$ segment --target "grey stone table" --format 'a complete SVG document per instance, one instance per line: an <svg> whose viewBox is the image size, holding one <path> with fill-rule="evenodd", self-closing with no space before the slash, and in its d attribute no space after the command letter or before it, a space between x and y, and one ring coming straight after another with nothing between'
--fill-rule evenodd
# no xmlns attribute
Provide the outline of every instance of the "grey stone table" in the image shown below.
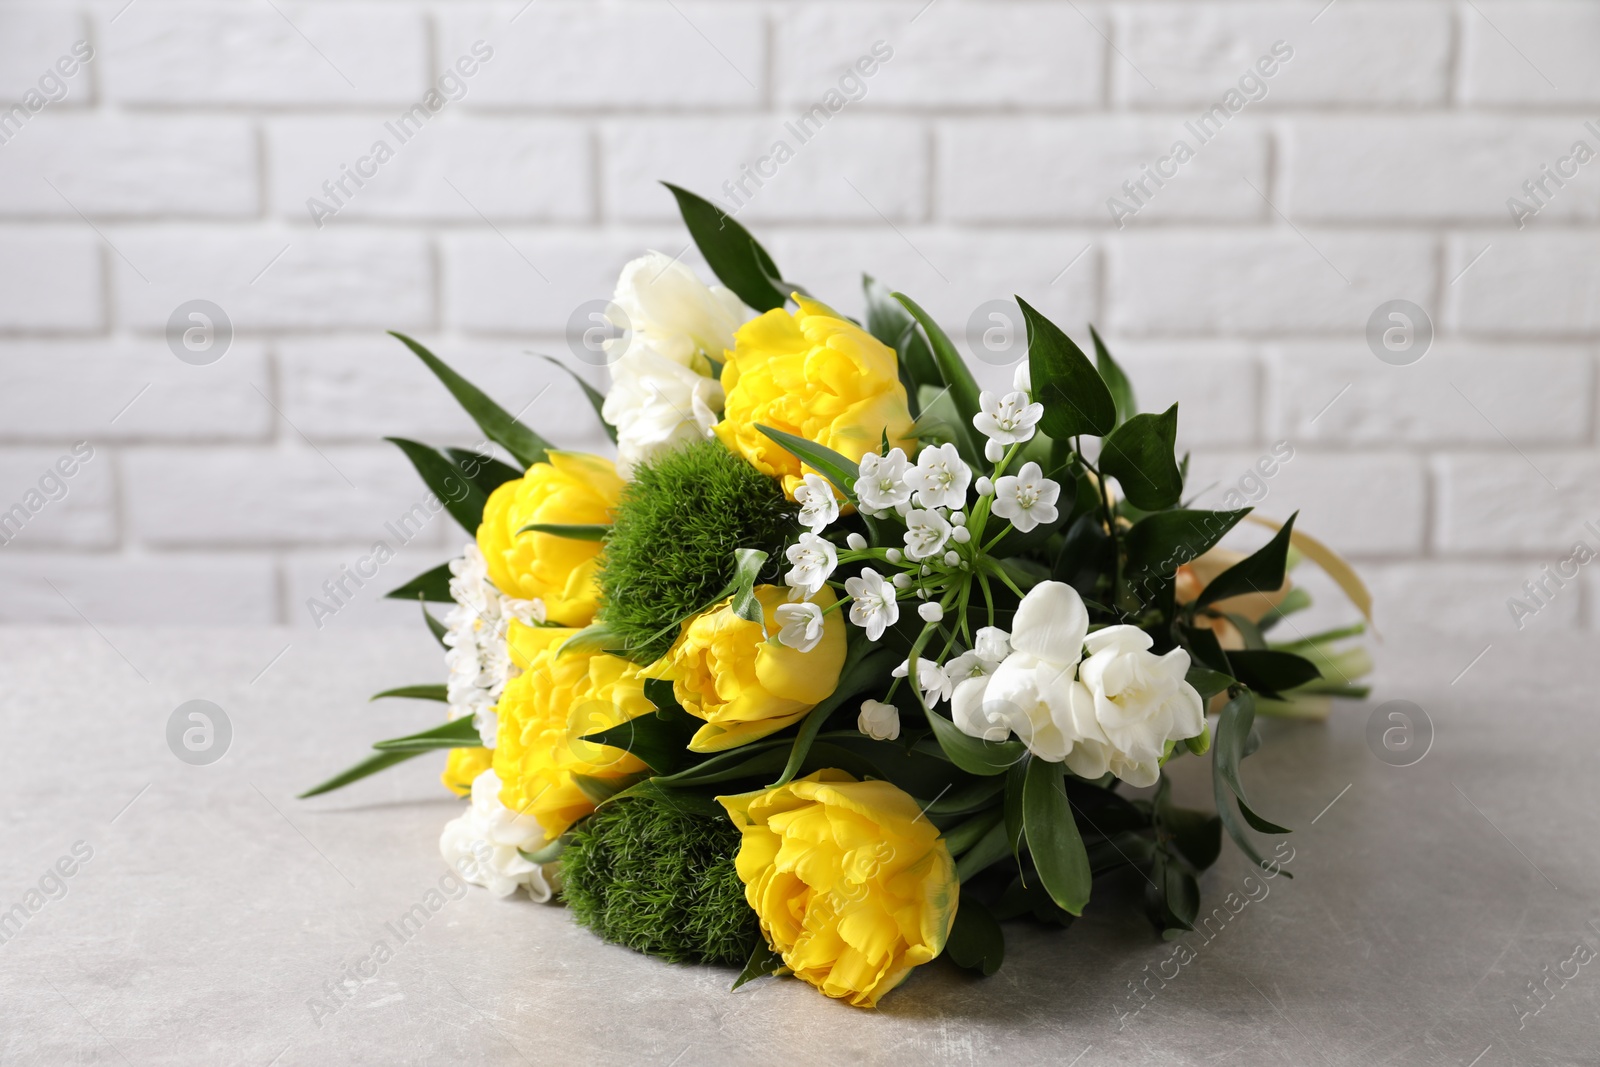
<svg viewBox="0 0 1600 1067"><path fill-rule="evenodd" d="M381 686L438 679L439 655L425 634L328 631L12 629L0 643L0 1036L0 1064L544 1064L927 1063L1413 1065L1600 1064L1600 815L1595 704L1600 668L1591 638L1502 637L1476 662L1487 640L1394 638L1379 648L1378 700L1414 700L1434 723L1432 750L1411 767L1382 763L1365 740L1370 706L1346 705L1325 725L1269 723L1265 748L1244 766L1248 786L1263 812L1292 826L1293 878L1258 882L1232 846L1204 880L1205 906L1224 910L1181 967L1131 903L1101 897L1069 931L1012 927L1004 970L982 981L939 962L921 969L876 1012L849 1009L792 980L768 980L729 994L730 970L670 966L597 941L557 907L469 891L401 939L391 925L439 884L438 834L459 805L439 789L432 757L307 803L292 794L357 757L370 740L430 725L438 705L364 699ZM166 743L169 716L191 698L216 702L233 726L227 754L208 766L180 763ZM393 954L333 1011L327 992L382 939ZM1196 806L1210 804L1198 761L1187 761L1178 788Z"/></svg>

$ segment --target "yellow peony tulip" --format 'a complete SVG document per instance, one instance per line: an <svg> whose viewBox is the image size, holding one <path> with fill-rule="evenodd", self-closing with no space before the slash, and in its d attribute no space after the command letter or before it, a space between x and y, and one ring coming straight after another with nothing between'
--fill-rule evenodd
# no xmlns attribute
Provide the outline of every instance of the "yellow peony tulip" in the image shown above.
<svg viewBox="0 0 1600 1067"><path fill-rule="evenodd" d="M528 627L514 622L509 633L511 656L524 673L508 682L497 705L498 730L492 765L502 783L500 802L513 812L535 816L551 840L594 809L595 804L577 784L574 775L617 780L646 769L645 764L630 752L581 740L585 736L655 710L643 692L643 680L637 666L614 655L573 651L558 657L555 650L577 631L553 627Z"/></svg>
<svg viewBox="0 0 1600 1067"><path fill-rule="evenodd" d="M761 626L736 616L727 601L685 622L677 640L667 654L644 670L644 677L672 680L675 697L686 712L706 721L690 741L689 749L698 753L728 750L769 735L795 722L835 691L846 656L846 628L838 610L825 614L821 639L808 653L765 639ZM788 588L762 585L753 590L762 607L768 633L775 635L780 628L775 615L777 607L788 602ZM832 589L826 586L809 601L826 610L837 601Z"/></svg>
<svg viewBox="0 0 1600 1067"><path fill-rule="evenodd" d="M766 474L780 478L790 499L804 478L800 462L765 436L757 423L824 445L853 461L878 449L886 432L891 446L901 447L909 455L915 452L906 393L899 379L895 351L823 305L797 295L798 312L774 309L744 324L735 334L735 345L720 375L726 394L723 421L714 428L722 441Z"/></svg>
<svg viewBox="0 0 1600 1067"><path fill-rule="evenodd" d="M916 967L941 954L955 917L960 887L948 847L912 797L886 781L858 782L842 771L823 770L776 788L718 798L743 837L735 865L767 941L793 973L827 994L860 1007L872 1007Z"/></svg>
<svg viewBox="0 0 1600 1067"><path fill-rule="evenodd" d="M543 600L548 620L565 626L582 627L594 621L598 592L595 577L601 543L532 532L519 534L519 530L532 523L588 525L610 523L623 483L610 460L582 453L550 452L548 461L532 465L521 479L503 483L489 496L477 534L477 544L485 559L490 579L502 594L515 598Z"/></svg>
<svg viewBox="0 0 1600 1067"><path fill-rule="evenodd" d="M450 749L445 770L441 773L441 783L458 796L470 795L472 783L478 775L492 765L493 752L486 748L475 746Z"/></svg>

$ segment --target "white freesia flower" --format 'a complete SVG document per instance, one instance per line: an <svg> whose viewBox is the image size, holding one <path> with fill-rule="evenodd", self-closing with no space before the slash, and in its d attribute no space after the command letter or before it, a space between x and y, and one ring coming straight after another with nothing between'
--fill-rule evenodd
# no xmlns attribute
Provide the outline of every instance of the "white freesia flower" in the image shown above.
<svg viewBox="0 0 1600 1067"><path fill-rule="evenodd" d="M1186 650L1175 648L1160 657L1149 651L1154 642L1148 634L1134 626L1116 624L1089 635L1084 642L1089 654L1079 668L1080 682L1092 699L1093 716L1107 743L1108 770L1136 787L1153 785L1159 776L1160 761L1167 743L1201 735L1205 726L1203 703L1197 691L1185 681L1191 661Z"/></svg>
<svg viewBox="0 0 1600 1067"><path fill-rule="evenodd" d="M900 729L899 714L896 706L869 699L862 703L858 721L858 728L860 732L875 740L894 740L898 738Z"/></svg>
<svg viewBox="0 0 1600 1067"><path fill-rule="evenodd" d="M871 568L864 568L859 577L847 579L845 584L847 593L851 596L850 622L866 630L869 640L878 641L887 628L898 621L899 613L895 587L884 580L883 576Z"/></svg>
<svg viewBox="0 0 1600 1067"><path fill-rule="evenodd" d="M1045 410L1041 403L1030 403L1026 392L1018 390L999 398L991 391L985 390L980 395L980 410L973 418L974 426L992 441L1002 445L1010 445L1027 441L1035 437L1036 427Z"/></svg>
<svg viewBox="0 0 1600 1067"><path fill-rule="evenodd" d="M626 340L617 339L610 344L627 343L629 353L637 341L685 367L700 369L700 354L723 363L726 350L734 348L734 333L752 314L733 293L722 286L706 286L689 267L659 252L651 251L625 265L618 279L611 316L617 326L632 332Z"/></svg>
<svg viewBox="0 0 1600 1067"><path fill-rule="evenodd" d="M928 559L941 553L952 532L953 526L937 511L912 509L906 516L907 530L903 536L906 556L914 560Z"/></svg>
<svg viewBox="0 0 1600 1067"><path fill-rule="evenodd" d="M839 518L840 510L832 485L823 477L814 473L806 473L801 485L795 488L794 498L801 506L798 518L800 525L808 527L813 533L819 533L828 525Z"/></svg>
<svg viewBox="0 0 1600 1067"><path fill-rule="evenodd" d="M862 510L874 515L900 509L909 504L912 488L903 481L910 462L901 448L892 448L886 456L869 453L862 455L858 465L858 479L855 489Z"/></svg>
<svg viewBox="0 0 1600 1067"><path fill-rule="evenodd" d="M1032 387L1030 361L1025 357L1016 367L1013 377L1013 389L1025 393L1031 397Z"/></svg>
<svg viewBox="0 0 1600 1067"><path fill-rule="evenodd" d="M972 475L969 467L961 458L954 444L924 447L919 454L916 466L907 470L903 481L914 490L917 506L929 509L940 507L959 509L963 507Z"/></svg>
<svg viewBox="0 0 1600 1067"><path fill-rule="evenodd" d="M501 783L493 769L482 771L472 782L470 807L460 816L447 824L441 834L440 846L444 861L468 883L486 887L498 897L507 897L523 885L534 900L544 902L552 898L552 878L558 865L550 865L550 871L521 857L519 849L532 851L546 844L546 834L535 817L514 813L499 802Z"/></svg>
<svg viewBox="0 0 1600 1067"><path fill-rule="evenodd" d="M976 632L973 652L983 662L989 664L991 670L999 665L1012 650L1010 634L1004 630L993 626L982 627Z"/></svg>
<svg viewBox="0 0 1600 1067"><path fill-rule="evenodd" d="M484 747L494 748L498 726L495 708L505 683L521 672L511 661L506 633L513 619L530 625L545 620L543 601L514 599L501 594L488 579L485 562L475 542L468 542L461 558L451 561L449 589L455 604L444 616L446 653L448 717L452 720L472 716Z"/></svg>
<svg viewBox="0 0 1600 1067"><path fill-rule="evenodd" d="M1051 479L1045 478L1038 464L1031 461L1024 464L1016 476L1003 476L995 481L995 501L992 508L994 514L1007 519L1021 532L1025 533L1040 525L1054 522L1058 516L1056 505L1060 492L1060 485Z"/></svg>
<svg viewBox="0 0 1600 1067"><path fill-rule="evenodd" d="M822 608L810 602L780 604L774 612L780 628L777 636L779 643L803 653L810 652L820 641L824 633L824 618Z"/></svg>
<svg viewBox="0 0 1600 1067"><path fill-rule="evenodd" d="M930 659L919 657L917 663L917 687L922 690L924 702L931 707L950 696L951 681L943 667ZM892 671L892 676L898 678L907 678L909 674L909 661L904 661Z"/></svg>
<svg viewBox="0 0 1600 1067"><path fill-rule="evenodd" d="M786 549L786 556L792 566L785 576L785 583L791 587L790 600L806 600L816 595L837 566L836 550L832 543L814 533L807 532L801 534L797 543Z"/></svg>
<svg viewBox="0 0 1600 1067"><path fill-rule="evenodd" d="M661 453L685 444L710 437L724 405L724 391L719 381L701 375L641 342L632 346L611 368L613 384L602 405L602 418L617 428L618 471L628 478L635 467Z"/></svg>

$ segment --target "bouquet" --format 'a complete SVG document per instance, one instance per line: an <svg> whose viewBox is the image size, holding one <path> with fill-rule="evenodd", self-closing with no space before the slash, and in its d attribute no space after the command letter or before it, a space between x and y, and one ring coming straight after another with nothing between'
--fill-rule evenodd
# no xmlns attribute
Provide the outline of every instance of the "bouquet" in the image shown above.
<svg viewBox="0 0 1600 1067"><path fill-rule="evenodd" d="M1128 379L1092 329L1095 358L1019 297L1028 346L1007 392L982 390L945 331L912 299L866 278L864 323L844 315L791 282L742 225L706 200L669 185L717 286L658 252L627 264L606 312L611 334L591 346L611 365L608 395L573 374L616 445L617 460L558 449L413 340L396 334L476 420L487 440L472 450L393 439L470 538L460 556L388 594L421 601L424 621L443 647L448 680L378 693L444 702L447 719L433 729L376 743L366 760L304 794L320 794L424 753L447 750L443 784L470 804L442 830L440 850L462 879L499 895L561 901L598 936L665 959L742 965L737 983L785 972L855 1006L872 1007L917 967L940 957L988 976L1002 964L1006 921L1065 926L1082 913L1099 878L1133 868L1142 903L1158 932L1191 930L1201 907L1198 875L1218 858L1224 830L1249 859L1277 874L1250 834L1287 834L1248 801L1238 767L1258 746L1256 715L1325 716L1333 696L1364 697L1362 624L1280 643L1272 629L1310 600L1286 575L1302 556L1320 564L1367 615L1370 599L1348 565L1288 521L1183 506L1187 460L1174 454L1178 411L1140 412ZM1177 807L1164 769L1176 760L1210 760L1216 813ZM1248 556L1217 547L1246 518L1274 532Z"/></svg>

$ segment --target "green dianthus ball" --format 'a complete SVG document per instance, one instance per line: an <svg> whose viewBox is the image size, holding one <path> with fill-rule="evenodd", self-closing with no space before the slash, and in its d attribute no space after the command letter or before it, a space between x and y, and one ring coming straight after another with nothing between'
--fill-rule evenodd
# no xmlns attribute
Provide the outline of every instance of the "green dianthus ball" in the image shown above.
<svg viewBox="0 0 1600 1067"><path fill-rule="evenodd" d="M734 549L755 548L770 553L762 580L773 581L782 569L781 548L795 530L796 506L785 498L779 485L714 439L671 451L637 467L617 506L601 559L599 618L628 642L630 657L641 663L653 662L671 648L681 619L707 606L732 578Z"/></svg>
<svg viewBox="0 0 1600 1067"><path fill-rule="evenodd" d="M563 896L577 921L604 939L672 962L745 963L760 937L756 916L747 903L734 863L741 835L725 817L709 815L646 797L623 797L604 806L575 827L562 857Z"/></svg>

